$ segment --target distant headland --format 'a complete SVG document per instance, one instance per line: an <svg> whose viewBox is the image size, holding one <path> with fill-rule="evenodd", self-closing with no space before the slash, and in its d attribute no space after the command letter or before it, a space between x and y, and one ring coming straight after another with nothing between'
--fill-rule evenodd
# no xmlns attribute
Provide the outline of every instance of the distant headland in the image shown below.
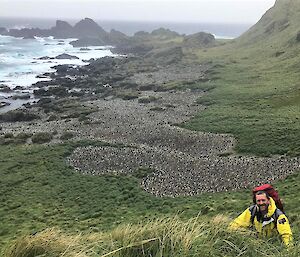
<svg viewBox="0 0 300 257"><path fill-rule="evenodd" d="M67 21L57 20L55 25L49 29L32 28L10 29L4 27L0 27L0 35L11 36L26 39L32 39L36 37L47 37L52 36L57 39L62 39L71 38L78 39L70 43L75 47L99 46L108 45L112 45L121 48L126 48L130 45L131 47L139 42L146 40L150 37L156 37L160 36L166 38L184 37L186 40L191 41L191 38L197 38L204 44L212 45L215 39L212 34L203 32L186 36L164 28L159 28L152 31L151 33L143 31L136 32L133 36L129 36L112 28L109 32L106 31L91 18L84 18L72 26Z"/></svg>

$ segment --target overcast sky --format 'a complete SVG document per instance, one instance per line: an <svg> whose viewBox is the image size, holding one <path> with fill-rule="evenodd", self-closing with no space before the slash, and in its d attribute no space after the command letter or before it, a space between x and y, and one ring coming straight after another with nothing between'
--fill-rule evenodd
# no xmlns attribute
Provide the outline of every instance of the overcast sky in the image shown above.
<svg viewBox="0 0 300 257"><path fill-rule="evenodd" d="M88 17L99 20L116 20L139 21L166 21L189 22L216 22L239 23L256 23L260 18L268 9L274 5L275 0L0 0L0 17L4 17L61 18L69 19L72 18L80 18Z"/></svg>

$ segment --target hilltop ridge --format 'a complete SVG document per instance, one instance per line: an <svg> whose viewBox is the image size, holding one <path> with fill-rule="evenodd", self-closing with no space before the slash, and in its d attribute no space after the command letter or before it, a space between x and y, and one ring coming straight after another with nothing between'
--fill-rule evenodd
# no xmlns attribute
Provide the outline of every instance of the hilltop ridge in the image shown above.
<svg viewBox="0 0 300 257"><path fill-rule="evenodd" d="M300 0L277 0L274 6L267 11L257 23L241 36L238 40L241 46L273 42L277 47L290 46L296 43L300 43L300 31L299 27L300 21Z"/></svg>

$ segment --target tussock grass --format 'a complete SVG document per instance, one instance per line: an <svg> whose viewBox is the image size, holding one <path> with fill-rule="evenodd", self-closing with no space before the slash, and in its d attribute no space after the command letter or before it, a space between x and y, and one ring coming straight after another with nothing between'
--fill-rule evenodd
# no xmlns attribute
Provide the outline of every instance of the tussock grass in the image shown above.
<svg viewBox="0 0 300 257"><path fill-rule="evenodd" d="M219 215L211 219L207 217L201 216L184 221L177 217L165 218L159 218L142 223L133 225L131 224L121 225L112 230L102 233L96 233L71 235L54 228L46 230L36 234L19 238L14 243L5 253L5 257L27 257L44 256L57 257L61 256L72 257L88 257L99 256L104 257L108 256L121 257L141 257L194 256L204 257L215 256L271 256L297 256L299 249L298 245L288 250L277 241L273 242L264 240L257 239L252 231L232 232L228 230L229 219L225 216Z"/></svg>
<svg viewBox="0 0 300 257"><path fill-rule="evenodd" d="M5 256L10 257L24 257L47 256L51 257L62 256L72 256L83 257L87 256L81 251L82 243L80 243L80 234L75 236L71 236L64 233L56 228L51 228L43 231L34 235L24 236L17 239L13 245L6 250Z"/></svg>

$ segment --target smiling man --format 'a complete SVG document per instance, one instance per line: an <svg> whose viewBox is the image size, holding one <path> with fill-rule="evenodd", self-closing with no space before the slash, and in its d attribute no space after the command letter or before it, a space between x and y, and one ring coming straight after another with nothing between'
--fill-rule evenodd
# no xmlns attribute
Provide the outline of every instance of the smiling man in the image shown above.
<svg viewBox="0 0 300 257"><path fill-rule="evenodd" d="M249 228L253 226L257 231L259 236L268 238L273 236L280 235L283 242L286 246L291 246L293 238L292 237L292 232L290 227L289 222L285 214L281 210L276 207L275 202L265 191L258 191L255 196L256 204L252 205L247 209L230 224L230 229L234 230L241 228Z"/></svg>

